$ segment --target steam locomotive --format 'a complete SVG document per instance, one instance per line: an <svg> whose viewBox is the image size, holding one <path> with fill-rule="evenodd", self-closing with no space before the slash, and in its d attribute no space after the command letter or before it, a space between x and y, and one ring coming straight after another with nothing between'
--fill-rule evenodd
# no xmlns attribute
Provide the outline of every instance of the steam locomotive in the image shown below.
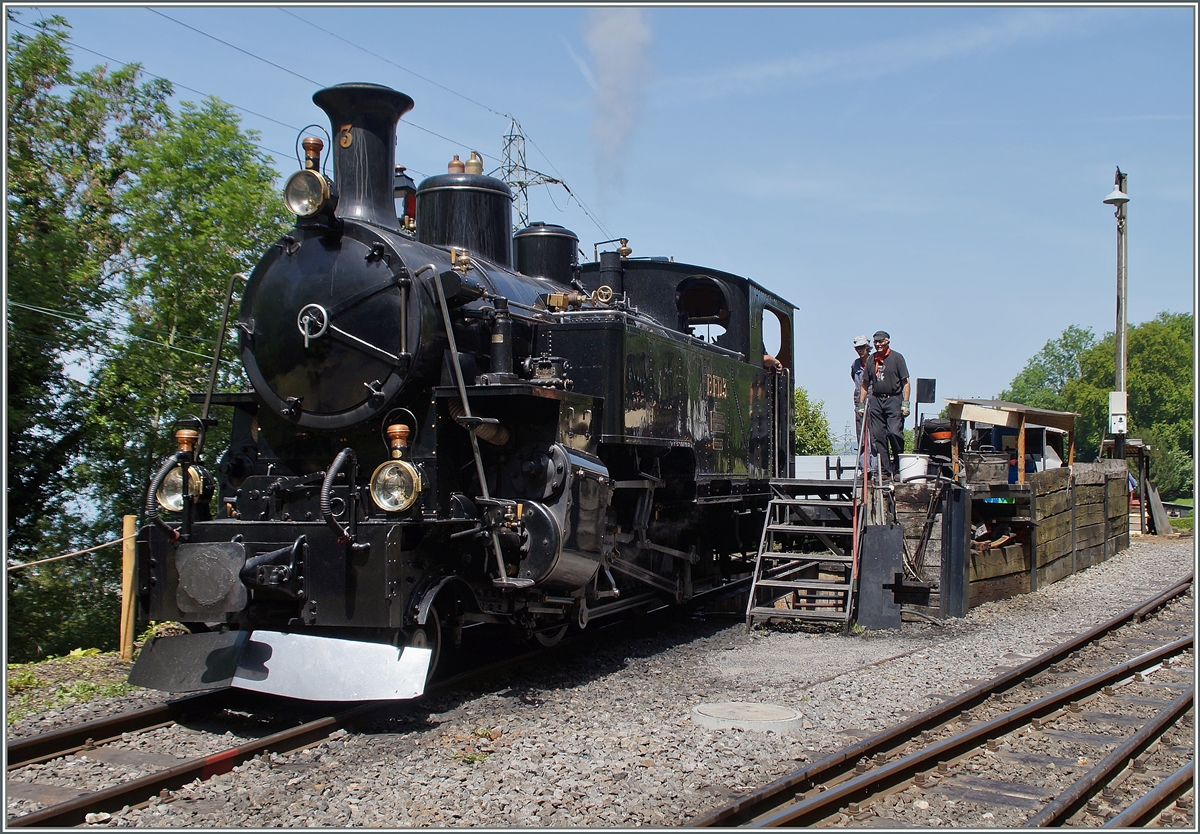
<svg viewBox="0 0 1200 834"><path fill-rule="evenodd" d="M687 600L747 571L761 531L772 478L792 475L792 305L747 278L666 258L634 258L625 238L581 265L578 236L558 225L535 223L512 234L510 188L483 172L477 156L415 186L395 163L396 126L414 101L385 86L353 82L319 90L312 99L329 116L331 154L315 136L304 139L305 166L287 181L283 196L296 224L266 252L247 279L235 325L251 392L191 394L229 415L231 440L214 469L197 452L211 418L178 422L178 451L165 460L146 491L147 532L139 538L136 580L142 619L183 622L191 633L149 640L129 677L136 684L180 693L233 686L319 701L419 696L440 658L476 623L508 624L514 637L548 645L599 617ZM776 319L781 346L764 352L764 320Z"/></svg>

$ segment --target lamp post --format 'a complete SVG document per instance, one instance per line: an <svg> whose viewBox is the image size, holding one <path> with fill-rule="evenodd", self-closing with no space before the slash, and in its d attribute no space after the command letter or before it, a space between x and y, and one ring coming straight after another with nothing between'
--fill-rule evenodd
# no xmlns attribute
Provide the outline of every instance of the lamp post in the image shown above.
<svg viewBox="0 0 1200 834"><path fill-rule="evenodd" d="M1115 390L1110 398L1110 430L1114 435L1114 458L1123 459L1125 455L1125 436L1127 428L1127 402L1126 379L1127 354L1126 343L1127 263L1127 235L1126 208L1130 198L1127 193L1127 175L1117 167L1115 175L1114 190L1104 199L1103 203L1115 206L1115 215L1117 222L1117 303L1115 340L1116 346L1115 369Z"/></svg>

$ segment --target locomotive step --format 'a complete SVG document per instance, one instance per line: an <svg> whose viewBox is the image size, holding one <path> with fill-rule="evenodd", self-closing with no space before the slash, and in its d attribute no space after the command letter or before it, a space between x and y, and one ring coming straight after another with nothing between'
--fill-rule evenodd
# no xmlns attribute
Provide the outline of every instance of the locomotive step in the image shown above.
<svg viewBox="0 0 1200 834"><path fill-rule="evenodd" d="M853 507L853 501L849 499L825 499L803 498L773 498L770 503L780 506L799 506L803 507L807 506L822 507Z"/></svg>
<svg viewBox="0 0 1200 834"><path fill-rule="evenodd" d="M771 559L778 562L790 562L797 563L804 562L815 565L825 563L844 565L850 564L854 557L850 554L836 554L832 552L814 553L797 553L782 551L766 551L759 554L764 559Z"/></svg>
<svg viewBox="0 0 1200 834"><path fill-rule="evenodd" d="M848 527L776 524L767 526L766 531L779 533L810 534L853 535L853 527Z"/></svg>
<svg viewBox="0 0 1200 834"><path fill-rule="evenodd" d="M807 589L814 590L830 590L845 591L851 588L851 583L845 581L810 579L785 580L771 579L760 579L755 583L755 587L766 587L785 588L799 590Z"/></svg>
<svg viewBox="0 0 1200 834"><path fill-rule="evenodd" d="M851 490L855 485L855 479L770 479L770 486L779 490L798 489L805 489L841 491Z"/></svg>
<svg viewBox="0 0 1200 834"><path fill-rule="evenodd" d="M826 620L844 622L846 618L846 612L830 608L826 609L778 609L766 607L754 607L748 613L748 619L760 619L777 618Z"/></svg>

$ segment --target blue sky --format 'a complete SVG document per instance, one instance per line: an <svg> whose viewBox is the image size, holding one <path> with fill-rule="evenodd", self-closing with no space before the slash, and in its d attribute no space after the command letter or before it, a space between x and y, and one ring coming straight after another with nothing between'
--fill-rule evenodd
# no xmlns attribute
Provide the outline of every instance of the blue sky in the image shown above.
<svg viewBox="0 0 1200 834"><path fill-rule="evenodd" d="M240 108L283 174L293 170L297 130L313 122L328 127L310 95L322 86L355 80L387 84L411 95L417 104L399 128L397 159L420 177L440 173L452 155L478 150L494 168L512 115L526 131L528 167L564 179L578 200L556 185L530 191L531 218L568 226L590 255L593 241L626 236L636 256L663 255L748 276L797 304L797 381L825 403L835 435L852 419L849 368L853 335L886 329L915 377L934 377L939 397L996 396L1044 343L1072 324L1110 332L1115 323L1115 219L1103 203L1118 165L1129 175L1129 321L1142 322L1162 311L1191 311L1196 286L1195 17L1194 7L771 7L767 8L283 6L122 7L13 6L22 21L56 12L72 23L77 67L103 62L96 52L174 81L181 101L212 94Z"/></svg>

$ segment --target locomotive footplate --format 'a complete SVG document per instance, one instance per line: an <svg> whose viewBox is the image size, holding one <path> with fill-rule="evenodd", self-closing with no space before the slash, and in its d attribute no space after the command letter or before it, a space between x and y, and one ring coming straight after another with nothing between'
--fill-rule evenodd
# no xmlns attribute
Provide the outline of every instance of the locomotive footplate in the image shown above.
<svg viewBox="0 0 1200 834"><path fill-rule="evenodd" d="M128 679L131 684L176 693L198 692L232 687L315 701L406 700L423 695L432 655L431 648L403 647L305 634L257 630L253 631L209 632L151 639L141 651Z"/></svg>

